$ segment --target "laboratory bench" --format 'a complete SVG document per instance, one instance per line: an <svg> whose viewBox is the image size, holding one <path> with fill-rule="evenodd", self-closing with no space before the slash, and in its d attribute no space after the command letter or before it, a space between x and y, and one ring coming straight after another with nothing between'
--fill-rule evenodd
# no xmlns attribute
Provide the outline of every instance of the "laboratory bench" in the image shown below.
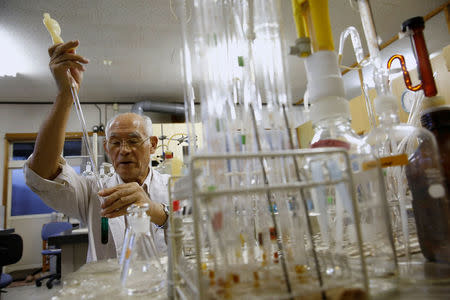
<svg viewBox="0 0 450 300"><path fill-rule="evenodd" d="M94 299L150 299L148 295L139 297L122 295L120 297L121 287L119 279L120 275L120 270L116 259L111 259L94 263L85 264L77 271L67 275L63 279L65 286L59 286L56 295L63 299L79 299L82 295L95 294ZM417 265L410 268L411 276L404 276L399 282L397 291L379 297L375 297L376 300L381 299L400 300L423 299L439 300L450 299L450 265L435 264L431 263L419 264L420 260L416 258ZM151 299L167 299L167 290L164 290L152 295ZM167 264L167 258L163 258L163 265ZM311 299L307 297L300 299L305 300ZM400 264L401 268L405 268L404 265ZM429 279L433 276L433 280Z"/></svg>

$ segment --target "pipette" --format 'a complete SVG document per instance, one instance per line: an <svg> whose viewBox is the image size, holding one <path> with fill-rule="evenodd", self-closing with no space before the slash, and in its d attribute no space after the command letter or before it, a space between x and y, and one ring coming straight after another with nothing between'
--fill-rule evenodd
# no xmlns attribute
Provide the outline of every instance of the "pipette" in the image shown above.
<svg viewBox="0 0 450 300"><path fill-rule="evenodd" d="M93 167L93 173L95 177L97 184L100 189L104 188L101 180L98 173L98 169L96 163L97 160L93 157L91 149L89 142L89 138L86 124L85 120L79 99L77 90L77 86L75 82L72 77L71 90L72 96L76 110L78 118L80 122L82 129L83 137L85 142L85 146L88 154L89 159ZM61 32L61 29L58 23L55 19L52 19L48 13L44 13L44 17L43 22L45 26L50 34L52 38L53 44L58 44L64 42L60 36ZM101 221L101 240L102 244L108 244L108 218L102 216ZM95 254L95 247L92 247L93 254ZM103 198L99 197L100 200L103 204ZM69 76L70 74L70 70L68 70ZM71 49L70 51L75 51ZM95 257L97 255L92 255Z"/></svg>

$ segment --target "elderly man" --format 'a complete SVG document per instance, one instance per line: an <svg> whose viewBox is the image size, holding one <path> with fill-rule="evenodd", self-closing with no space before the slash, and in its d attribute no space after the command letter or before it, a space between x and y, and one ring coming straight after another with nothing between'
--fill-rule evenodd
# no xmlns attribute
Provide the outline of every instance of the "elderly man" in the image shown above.
<svg viewBox="0 0 450 300"><path fill-rule="evenodd" d="M75 81L78 89L81 84L84 65L89 61L73 51L78 45L78 41L63 43L49 48L50 67L58 88L58 95L49 114L39 130L34 151L25 165L24 169L26 181L29 187L42 198L47 205L70 216L78 219L89 227L89 247L87 261L116 257L122 248L125 229L124 217L127 207L134 203L138 204L149 203L148 214L151 218L152 224L150 230L154 231L155 243L160 251L166 250L163 230L167 222L167 190L168 176L160 174L151 168L151 154L155 152L158 137L152 136L152 126L150 118L131 113L117 115L106 125L106 139L103 147L113 163L116 173L113 177L103 179L104 190L100 190L94 178L80 176L62 159L61 155L64 143L65 131L72 105L71 82ZM101 244L101 216L109 218L109 243ZM103 205L98 196L104 199ZM96 257L92 255L95 251Z"/></svg>

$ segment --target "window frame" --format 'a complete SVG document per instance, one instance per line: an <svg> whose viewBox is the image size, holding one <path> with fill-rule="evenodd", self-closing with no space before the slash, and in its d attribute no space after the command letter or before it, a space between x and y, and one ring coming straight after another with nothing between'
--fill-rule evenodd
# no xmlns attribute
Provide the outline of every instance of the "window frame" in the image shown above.
<svg viewBox="0 0 450 300"><path fill-rule="evenodd" d="M13 144L17 142L35 142L37 137L37 133L6 133L4 137L4 161L3 180L2 203L4 207L4 226L7 227L9 219L19 218L24 219L41 217L49 214L38 214L19 216L11 216L11 206L12 184L11 179L12 169L22 168L25 161L23 160L12 160L11 156ZM82 132L66 132L65 137L65 141L78 140L82 140L83 134ZM92 136L93 132L88 132L88 136ZM103 133L99 133L99 135L103 135Z"/></svg>

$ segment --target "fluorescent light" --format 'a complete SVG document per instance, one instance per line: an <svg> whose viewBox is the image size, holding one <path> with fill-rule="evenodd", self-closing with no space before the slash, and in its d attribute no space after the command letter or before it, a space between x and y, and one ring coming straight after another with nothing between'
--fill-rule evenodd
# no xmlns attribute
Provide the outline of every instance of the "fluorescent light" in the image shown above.
<svg viewBox="0 0 450 300"><path fill-rule="evenodd" d="M0 27L0 40L2 41L2 45L0 48L0 76L15 76L19 73L29 73L31 65L29 60L24 51L24 45L20 45L17 40L13 39L11 34L4 29Z"/></svg>

